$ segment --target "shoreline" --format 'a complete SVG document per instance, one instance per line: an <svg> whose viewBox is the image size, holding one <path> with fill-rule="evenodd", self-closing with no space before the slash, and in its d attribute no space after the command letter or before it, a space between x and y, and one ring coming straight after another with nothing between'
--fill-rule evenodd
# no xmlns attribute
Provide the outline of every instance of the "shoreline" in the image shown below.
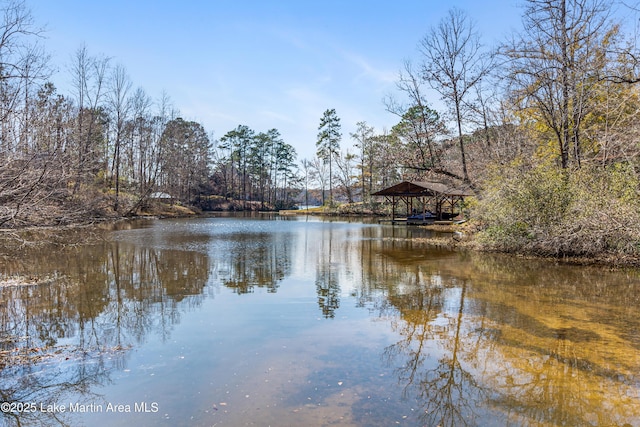
<svg viewBox="0 0 640 427"><path fill-rule="evenodd" d="M124 217L95 217L79 223L60 225L33 225L17 228L0 228L0 258L6 258L9 252L18 252L25 249L49 245L68 247L106 240L103 234L107 233L120 225L135 221L148 220L158 220L176 218L186 218L211 217L224 212L232 213L237 211L209 211L197 212L185 209L180 212L173 210L156 212ZM474 237L476 233L469 230L469 223L458 225L454 224L446 225L439 224L419 225L409 225L433 231L451 234L450 236L444 236L424 238L415 238L414 241L449 250L462 250L475 252L500 254L517 258L543 260L553 263L580 266L596 266L613 269L640 268L640 257L608 253L597 257L589 256L548 256L531 253L503 251L482 246ZM316 208L312 210L283 210L272 213L284 216L301 215L381 218L385 216L365 213L343 213L322 208ZM88 232L88 233L69 240L74 234Z"/></svg>

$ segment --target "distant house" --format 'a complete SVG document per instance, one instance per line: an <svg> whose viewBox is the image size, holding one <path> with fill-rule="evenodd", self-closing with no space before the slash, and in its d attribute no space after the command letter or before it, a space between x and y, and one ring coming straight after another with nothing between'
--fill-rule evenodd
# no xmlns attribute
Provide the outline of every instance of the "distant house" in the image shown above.
<svg viewBox="0 0 640 427"><path fill-rule="evenodd" d="M149 195L149 198L155 200L163 202L168 202L168 203L172 202L173 198L170 194L163 192L154 192Z"/></svg>

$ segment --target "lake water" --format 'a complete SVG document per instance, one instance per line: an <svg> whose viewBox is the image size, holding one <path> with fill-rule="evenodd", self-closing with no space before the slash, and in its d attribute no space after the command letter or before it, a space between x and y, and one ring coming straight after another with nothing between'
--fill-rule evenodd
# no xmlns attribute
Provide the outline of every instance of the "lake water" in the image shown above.
<svg viewBox="0 0 640 427"><path fill-rule="evenodd" d="M1 425L210 426L640 426L640 280L638 272L567 266L503 256L451 251L427 246L421 239L430 235L421 228L303 217L259 216L147 221L127 225L101 235L102 240L61 249L39 249L0 260L0 381ZM29 286L10 285L16 276L35 282Z"/></svg>

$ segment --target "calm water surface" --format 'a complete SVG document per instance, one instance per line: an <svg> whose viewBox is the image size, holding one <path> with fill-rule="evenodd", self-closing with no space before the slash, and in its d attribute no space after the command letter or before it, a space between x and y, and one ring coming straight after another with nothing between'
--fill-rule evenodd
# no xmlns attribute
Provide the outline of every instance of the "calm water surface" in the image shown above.
<svg viewBox="0 0 640 427"><path fill-rule="evenodd" d="M637 272L623 272L429 248L419 241L429 233L420 229L343 221L265 216L256 218L225 217L202 219L150 221L107 233L103 242L41 251L0 259L0 350L0 401L13 402L0 416L0 425L200 426L609 426L640 425L640 280ZM39 278L32 286L7 286L11 277Z"/></svg>

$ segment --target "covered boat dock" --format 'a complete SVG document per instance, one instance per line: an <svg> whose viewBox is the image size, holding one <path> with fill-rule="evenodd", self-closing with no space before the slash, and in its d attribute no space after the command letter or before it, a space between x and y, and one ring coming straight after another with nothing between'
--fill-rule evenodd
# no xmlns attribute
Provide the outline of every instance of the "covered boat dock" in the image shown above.
<svg viewBox="0 0 640 427"><path fill-rule="evenodd" d="M421 181L405 181L374 193L371 195L384 197L392 206L392 222L403 222L409 224L430 224L440 222L449 223L460 214L461 204L465 197L474 195L471 189L466 187L454 187L441 182ZM403 203L405 210L401 209ZM405 216L397 216L402 213Z"/></svg>

